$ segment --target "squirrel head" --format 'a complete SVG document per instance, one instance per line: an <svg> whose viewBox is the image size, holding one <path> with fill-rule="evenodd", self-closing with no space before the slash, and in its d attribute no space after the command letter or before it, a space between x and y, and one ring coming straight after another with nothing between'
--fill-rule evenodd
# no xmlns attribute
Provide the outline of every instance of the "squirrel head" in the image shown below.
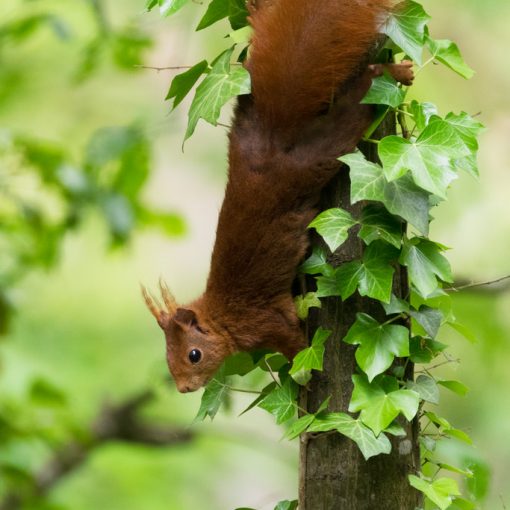
<svg viewBox="0 0 510 510"><path fill-rule="evenodd" d="M147 306L165 333L168 366L176 384L178 391L182 393L193 392L206 385L212 378L226 357L233 353L230 341L211 330L210 326L204 318L199 316L198 310L187 308L179 307L166 285L160 281L160 289L165 305L164 309L142 286L142 293Z"/></svg>

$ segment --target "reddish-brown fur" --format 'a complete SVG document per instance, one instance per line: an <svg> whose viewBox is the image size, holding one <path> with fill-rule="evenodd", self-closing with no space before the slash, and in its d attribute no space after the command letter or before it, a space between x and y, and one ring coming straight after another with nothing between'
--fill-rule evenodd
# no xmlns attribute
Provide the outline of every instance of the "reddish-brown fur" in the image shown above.
<svg viewBox="0 0 510 510"><path fill-rule="evenodd" d="M209 381L226 356L235 352L266 348L282 352L290 359L306 345L295 310L291 290L297 267L308 247L307 226L314 217L319 193L338 169L338 157L354 149L373 118L371 106L359 104L370 85L372 76L381 74L382 66L367 66L367 55L377 37L378 23L387 6L387 0L258 0L259 6L252 0L251 22L255 30L247 66L252 77L253 95L239 98L230 137L229 158L229 177L218 225L210 272L205 293L193 303L181 308L168 303L168 293L164 292L168 312L155 313L166 335L168 364L180 392L193 391ZM203 357L196 365L190 362L189 355L192 350L199 350Z"/></svg>

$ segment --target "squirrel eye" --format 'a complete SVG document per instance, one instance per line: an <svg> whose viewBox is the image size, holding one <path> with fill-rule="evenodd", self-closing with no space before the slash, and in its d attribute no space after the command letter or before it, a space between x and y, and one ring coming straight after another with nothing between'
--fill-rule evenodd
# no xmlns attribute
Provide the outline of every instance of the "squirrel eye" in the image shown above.
<svg viewBox="0 0 510 510"><path fill-rule="evenodd" d="M189 360L194 364L198 363L201 359L202 358L202 354L200 350L195 349L189 352Z"/></svg>

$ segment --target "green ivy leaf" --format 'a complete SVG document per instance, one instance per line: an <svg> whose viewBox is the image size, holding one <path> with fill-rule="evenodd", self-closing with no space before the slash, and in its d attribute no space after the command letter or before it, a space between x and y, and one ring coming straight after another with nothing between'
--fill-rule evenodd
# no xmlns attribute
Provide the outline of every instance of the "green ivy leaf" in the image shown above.
<svg viewBox="0 0 510 510"><path fill-rule="evenodd" d="M161 15L165 16L169 16L174 14L182 8L190 0L158 0L159 9ZM155 2L150 0L149 0L148 8L149 10L155 6ZM151 5L153 7L149 7Z"/></svg>
<svg viewBox="0 0 510 510"><path fill-rule="evenodd" d="M418 410L419 404L419 395L415 391L409 390L398 390L398 384L395 378L384 376L370 383L365 375L354 375L352 379L354 383L354 388L351 401L349 407L349 412L356 412L361 411L360 418L362 422L373 430L376 436L393 422L396 417L401 413L410 421L414 418Z"/></svg>
<svg viewBox="0 0 510 510"><path fill-rule="evenodd" d="M261 393L250 405L239 414L239 416L241 416L249 411L258 405L264 398L272 392L278 387L277 383L273 381L274 382L272 382L262 389Z"/></svg>
<svg viewBox="0 0 510 510"><path fill-rule="evenodd" d="M291 500L286 500L278 503L274 509L275 510L297 510L298 506L298 502L297 500L289 501Z"/></svg>
<svg viewBox="0 0 510 510"><path fill-rule="evenodd" d="M250 77L248 71L242 67L237 67L231 68L230 60L235 47L232 47L221 54L214 64L211 70L207 76L198 87L189 111L189 117L187 130L185 136L185 141L192 135L200 118L202 118L211 124L216 125L221 112L221 108L232 98L238 95L250 93Z"/></svg>
<svg viewBox="0 0 510 510"><path fill-rule="evenodd" d="M64 392L46 379L38 378L30 384L29 394L30 400L37 405L47 407L59 407L65 405L67 402L67 398Z"/></svg>
<svg viewBox="0 0 510 510"><path fill-rule="evenodd" d="M296 355L289 373L296 382L301 385L305 385L311 378L311 370L323 370L323 360L325 349L325 343L331 334L331 331L322 328L318 328L314 335L310 347L306 348Z"/></svg>
<svg viewBox="0 0 510 510"><path fill-rule="evenodd" d="M396 136L389 136L382 139L378 147L385 175L389 181L396 180L410 171L416 183L419 187L445 199L447 189L452 181L456 179L456 175L452 170L452 161L469 155L470 151L457 132L448 122L439 119L429 123L416 141L409 140Z"/></svg>
<svg viewBox="0 0 510 510"><path fill-rule="evenodd" d="M363 104L381 104L390 106L396 109L402 102L403 104L406 94L406 92L390 74L385 73L381 76L373 79L371 87L366 95L361 102Z"/></svg>
<svg viewBox="0 0 510 510"><path fill-rule="evenodd" d="M421 65L422 61L422 55L425 32L425 27L431 18L425 11L421 5L413 1L405 0L393 13L388 19L382 30L396 44L413 60Z"/></svg>
<svg viewBox="0 0 510 510"><path fill-rule="evenodd" d="M304 432L305 432L315 419L315 414L307 414L297 420L290 426L285 435L286 438L290 440L294 439L299 436Z"/></svg>
<svg viewBox="0 0 510 510"><path fill-rule="evenodd" d="M410 279L412 283L420 295L426 298L432 294L438 287L437 277L443 281L448 282L453 282L450 265L447 260L441 253L440 247L436 244L428 240L421 238L415 238L405 242L400 261L405 266L408 268Z"/></svg>
<svg viewBox="0 0 510 510"><path fill-rule="evenodd" d="M465 396L469 391L469 388L462 383L458 381L454 380L438 380L437 383L442 386L457 394L461 396Z"/></svg>
<svg viewBox="0 0 510 510"><path fill-rule="evenodd" d="M296 400L298 393L298 387L292 378L287 378L285 382L282 386L276 388L264 398L258 406L274 415L276 418L276 423L281 424L290 419L294 416L296 409Z"/></svg>
<svg viewBox="0 0 510 510"><path fill-rule="evenodd" d="M188 94L203 73L205 73L208 68L208 64L206 60L203 60L185 72L177 75L172 81L170 88L165 100L173 99L172 110L176 108Z"/></svg>
<svg viewBox="0 0 510 510"><path fill-rule="evenodd" d="M437 107L433 104L428 102L420 103L414 99L410 104L408 108L409 113L413 115L418 130L423 131L428 124L431 117L438 115Z"/></svg>
<svg viewBox="0 0 510 510"><path fill-rule="evenodd" d="M410 306L408 302L400 298L397 298L393 293L389 304L383 303L382 305L387 315L406 313L410 311Z"/></svg>
<svg viewBox="0 0 510 510"><path fill-rule="evenodd" d="M412 475L408 476L411 485L415 488L423 493L442 510L449 508L453 501L453 496L459 496L460 494L456 481L450 478L439 478L431 482L425 480Z"/></svg>
<svg viewBox="0 0 510 510"><path fill-rule="evenodd" d="M350 167L351 186L351 203L356 203L363 200L381 201L389 212L399 216L416 227L424 235L428 235L429 211L429 194L417 187L411 178L407 176L392 182L387 182L382 169L379 165L370 162L359 152L338 158Z"/></svg>
<svg viewBox="0 0 510 510"><path fill-rule="evenodd" d="M414 391L419 394L421 399L434 404L439 404L439 390L436 382L432 377L425 375L421 375L414 381L408 381L406 386L410 389Z"/></svg>
<svg viewBox="0 0 510 510"><path fill-rule="evenodd" d="M363 274L360 275L359 286L359 291L360 295L370 297L386 303L390 302L393 281L394 267L389 263L396 258L398 253L392 246L380 241L376 241L369 246L366 250L363 257Z"/></svg>
<svg viewBox="0 0 510 510"><path fill-rule="evenodd" d="M309 428L309 432L326 432L331 430L335 430L356 442L366 460L374 456L381 454L389 454L391 451L391 444L386 435L382 433L377 436L366 426L358 419L356 420L344 413L329 413L318 417Z"/></svg>
<svg viewBox="0 0 510 510"><path fill-rule="evenodd" d="M432 56L437 60L461 76L467 79L472 78L475 73L464 61L457 45L453 42L449 40L434 40L427 36L426 39L426 44Z"/></svg>
<svg viewBox="0 0 510 510"><path fill-rule="evenodd" d="M476 507L475 503L463 498L454 498L452 505L450 506L448 510L474 510Z"/></svg>
<svg viewBox="0 0 510 510"><path fill-rule="evenodd" d="M400 249L402 241L402 222L397 218L389 213L382 205L374 204L369 204L363 209L360 220L361 226L358 236L368 245L377 240L381 240L385 241L399 249Z"/></svg>
<svg viewBox="0 0 510 510"><path fill-rule="evenodd" d="M309 309L313 307L320 308L322 307L322 303L315 292L308 292L305 296L299 295L294 300L298 317L302 320L304 320L308 317L309 313Z"/></svg>
<svg viewBox="0 0 510 510"><path fill-rule="evenodd" d="M348 230L357 224L357 223L347 211L339 208L335 208L324 211L320 214L310 223L309 228L314 228L322 237L332 252L334 252L340 245L344 243L348 236Z"/></svg>
<svg viewBox="0 0 510 510"><path fill-rule="evenodd" d="M358 286L363 270L362 266L360 261L355 261L343 265L336 269L330 274L318 277L317 279L317 296L320 297L341 296L344 301L354 293Z"/></svg>
<svg viewBox="0 0 510 510"><path fill-rule="evenodd" d="M226 384L226 380L223 369L219 369L221 370L216 374L214 379L207 385L202 396L200 408L194 420L194 423L205 420L208 415L212 421L214 419L220 407L228 395L228 387Z"/></svg>
<svg viewBox="0 0 510 510"><path fill-rule="evenodd" d="M413 363L428 363L434 359L438 354L446 349L446 345L431 339L419 337L412 337L410 345L410 358Z"/></svg>
<svg viewBox="0 0 510 510"><path fill-rule="evenodd" d="M199 31L206 28L219 21L229 16L230 8L230 0L212 0L209 4L205 14L200 21L195 31Z"/></svg>
<svg viewBox="0 0 510 510"><path fill-rule="evenodd" d="M248 25L247 19L248 15L247 4L245 0L230 0L229 13L229 21L231 25L234 30L238 30Z"/></svg>
<svg viewBox="0 0 510 510"><path fill-rule="evenodd" d="M390 301L394 269L389 263L398 256L396 250L385 242L375 241L365 251L362 261L356 261L342 265L331 274L317 278L317 297L341 296L344 301L354 293L358 287L360 295L374 298L384 302Z"/></svg>
<svg viewBox="0 0 510 510"><path fill-rule="evenodd" d="M333 274L333 269L327 262L327 256L326 249L321 246L314 246L313 251L310 257L303 262L299 268L300 273L315 275L320 273L323 274Z"/></svg>
<svg viewBox="0 0 510 510"><path fill-rule="evenodd" d="M422 327L429 337L433 339L437 336L438 332L443 320L443 315L441 311L437 309L422 305L418 311L410 310L409 313Z"/></svg>
<svg viewBox="0 0 510 510"><path fill-rule="evenodd" d="M387 370L391 365L395 357L400 357L409 356L409 330L403 326L386 324L382 325L368 315L363 313L358 313L355 322L348 332L343 341L352 345L359 345L355 355L359 366L367 375L370 382L378 375Z"/></svg>

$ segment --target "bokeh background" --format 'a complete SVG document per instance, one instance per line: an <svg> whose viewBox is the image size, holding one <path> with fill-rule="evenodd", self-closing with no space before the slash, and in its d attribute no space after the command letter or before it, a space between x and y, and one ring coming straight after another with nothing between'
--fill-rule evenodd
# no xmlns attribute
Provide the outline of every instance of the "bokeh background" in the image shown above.
<svg viewBox="0 0 510 510"><path fill-rule="evenodd" d="M282 499L294 499L297 489L297 444L279 440L282 432L262 409L236 418L250 396L233 398L230 413L221 413L213 423L192 424L201 395L179 395L166 380L163 337L140 301L139 281L152 285L163 275L181 302L197 296L204 287L226 175L226 130L200 123L196 135L182 148L187 103L170 115L164 99L175 71L138 68L139 64L157 67L190 65L225 48L225 25L191 35L205 7L193 2L173 18L161 18L157 12L145 13L143 0L1 0L0 13L0 322L5 332L0 344L0 498L28 486L51 452L75 437L87 437L100 414L149 388L155 395L140 411L149 424L169 425L188 435L181 443L155 447L112 440L91 449L79 467L26 508L41 509L175 510L194 509L225 510L246 506L266 510ZM438 104L441 113L463 110L478 115L488 128L481 138L480 182L464 175L454 185L447 201L437 209L432 238L452 248L448 254L458 281L487 281L510 274L510 69L508 65L510 6L505 0L424 0L423 4L432 17L431 30L434 37L454 39L477 74L468 82L437 65L422 72L412 96ZM477 334L478 342L470 345L452 330L443 330L442 341L451 344L451 356L463 360L442 368L444 374L461 380L472 389L465 399L443 393L440 412L473 437L475 448L452 443L447 454L453 457L476 459L481 507L490 510L510 507L510 369L510 287L504 283L454 295L455 315ZM139 168L143 175L138 184L122 184L122 171L130 175ZM128 202L118 199L119 192L128 189ZM63 161L66 171L51 175ZM141 162L133 154L141 149L145 155Z"/></svg>

